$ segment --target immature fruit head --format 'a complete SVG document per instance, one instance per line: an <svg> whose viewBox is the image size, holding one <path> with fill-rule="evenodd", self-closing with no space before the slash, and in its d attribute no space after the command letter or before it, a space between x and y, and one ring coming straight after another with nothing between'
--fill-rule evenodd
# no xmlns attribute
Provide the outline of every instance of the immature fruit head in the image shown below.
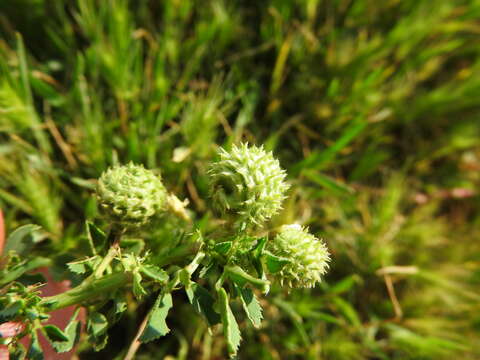
<svg viewBox="0 0 480 360"><path fill-rule="evenodd" d="M234 145L230 153L220 148L219 155L220 159L211 165L209 172L211 180L211 194L215 207L223 213L232 213L240 217L238 223L253 223L260 226L279 211L289 185L285 183L286 172L280 168L279 162L273 156L271 152L264 151L263 147L250 146L243 144L238 147Z"/></svg>
<svg viewBox="0 0 480 360"><path fill-rule="evenodd" d="M330 258L328 250L325 244L299 225L297 224L283 226L278 234L268 245L269 251L275 255L290 260L277 275L282 285L285 283L292 287L305 287L310 288L315 286L317 282L320 282L322 275L326 272Z"/></svg>
<svg viewBox="0 0 480 360"><path fill-rule="evenodd" d="M146 224L153 216L158 214L165 208L166 204L167 192L159 177L151 171L146 169L143 166L130 163L126 165L115 166L104 172L99 179L96 191L100 209L106 219L110 221L115 228L122 230L131 230Z"/></svg>

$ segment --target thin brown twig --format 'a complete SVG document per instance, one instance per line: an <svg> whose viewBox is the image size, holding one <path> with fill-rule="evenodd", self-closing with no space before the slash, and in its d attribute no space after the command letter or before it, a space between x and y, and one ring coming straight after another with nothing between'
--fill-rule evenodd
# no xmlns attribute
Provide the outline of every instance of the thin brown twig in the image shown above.
<svg viewBox="0 0 480 360"><path fill-rule="evenodd" d="M393 306L395 314L395 319L401 319L403 315L403 312L397 297L395 291L391 277L385 273L384 278L388 293L389 296Z"/></svg>
<svg viewBox="0 0 480 360"><path fill-rule="evenodd" d="M199 210L199 211L203 211L205 208L205 204L203 200L200 197L193 181L193 180L189 174L186 179L186 185L191 197Z"/></svg>
<svg viewBox="0 0 480 360"><path fill-rule="evenodd" d="M47 107L46 110L45 122L46 126L50 132L61 151L65 157L68 163L71 168L77 168L78 164L69 145L63 138L60 132L54 122L51 116L49 107Z"/></svg>
<svg viewBox="0 0 480 360"><path fill-rule="evenodd" d="M134 339L131 344L125 357L124 360L132 360L134 357L139 348L142 343L140 340L139 340L142 334L145 329L148 322L149 314L150 313L147 313L140 326Z"/></svg>

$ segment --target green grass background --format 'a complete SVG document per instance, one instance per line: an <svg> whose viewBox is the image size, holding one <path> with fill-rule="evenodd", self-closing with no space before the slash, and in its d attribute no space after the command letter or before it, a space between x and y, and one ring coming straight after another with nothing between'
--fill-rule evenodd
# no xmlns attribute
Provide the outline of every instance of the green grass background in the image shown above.
<svg viewBox="0 0 480 360"><path fill-rule="evenodd" d="M324 282L314 290L285 292L276 288L263 302L266 317L259 331L242 322L243 340L240 359L480 359L480 350L480 38L480 2L473 0L271 0L257 1L131 0L0 0L0 205L6 216L8 231L29 221L39 224L51 234L47 250L53 253L72 252L82 257L83 220L95 217L94 180L111 164L132 161L160 171L169 190L189 200L197 222L211 223L205 170L218 146L243 141L263 145L274 152L288 172L292 188L282 213L270 227L299 221L325 240L332 254L331 268ZM220 359L225 356L224 343L217 330L211 336L198 318L189 310L183 297L178 296L174 313L168 319L174 333L140 349L139 359ZM118 357L134 336L145 306L131 301L128 318L112 329L110 346L98 355L81 346L81 359Z"/></svg>

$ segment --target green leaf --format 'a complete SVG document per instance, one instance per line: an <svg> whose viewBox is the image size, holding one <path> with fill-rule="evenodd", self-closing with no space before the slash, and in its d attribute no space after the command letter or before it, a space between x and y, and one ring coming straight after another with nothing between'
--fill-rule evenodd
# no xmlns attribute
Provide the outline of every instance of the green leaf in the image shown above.
<svg viewBox="0 0 480 360"><path fill-rule="evenodd" d="M255 246L252 250L253 257L257 259L260 259L261 255L262 257L266 245L267 237L263 237L261 238L260 238Z"/></svg>
<svg viewBox="0 0 480 360"><path fill-rule="evenodd" d="M17 279L25 273L40 267L50 266L52 262L49 258L38 257L28 261L24 261L16 265L10 269L8 273L0 280L0 286L2 286Z"/></svg>
<svg viewBox="0 0 480 360"><path fill-rule="evenodd" d="M50 324L48 324L43 327L43 329L47 338L52 342L58 341L60 342L64 342L69 340L69 339L57 326Z"/></svg>
<svg viewBox="0 0 480 360"><path fill-rule="evenodd" d="M320 170L333 163L333 161L338 153L344 148L367 127L368 123L360 118L355 119L357 120L352 120L337 140L327 149L320 151L315 151L303 160L298 163L290 169L289 173L294 176L298 174L305 169L313 169Z"/></svg>
<svg viewBox="0 0 480 360"><path fill-rule="evenodd" d="M88 338L89 342L94 344L95 351L98 351L105 347L108 337L107 331L108 327L108 322L106 318L103 314L96 312L92 312L89 316L87 323L87 330Z"/></svg>
<svg viewBox="0 0 480 360"><path fill-rule="evenodd" d="M196 312L200 314L207 322L210 327L216 324L220 323L221 319L219 314L214 310L214 304L215 300L211 294L205 288L200 285L196 283L192 283L187 287L185 289L189 300Z"/></svg>
<svg viewBox="0 0 480 360"><path fill-rule="evenodd" d="M306 315L308 318L313 319L335 324L340 325L342 324L342 321L338 318L329 314L323 312L315 311L309 311Z"/></svg>
<svg viewBox="0 0 480 360"><path fill-rule="evenodd" d="M182 284L186 287L192 282L191 279L191 273L185 268L184 268L178 271L178 278Z"/></svg>
<svg viewBox="0 0 480 360"><path fill-rule="evenodd" d="M328 291L331 294L338 294L343 293L348 291L354 286L357 284L362 282L362 281L361 277L356 274L354 274L346 277L339 281L335 283L335 285L329 288Z"/></svg>
<svg viewBox="0 0 480 360"><path fill-rule="evenodd" d="M84 274L88 271L92 271L99 264L101 260L99 256L94 256L83 260L67 263L67 266L71 272L78 274Z"/></svg>
<svg viewBox="0 0 480 360"><path fill-rule="evenodd" d="M145 275L161 283L166 283L169 279L167 272L157 266L148 264L145 265L141 265L140 267L140 271Z"/></svg>
<svg viewBox="0 0 480 360"><path fill-rule="evenodd" d="M23 302L19 300L15 302L11 304L10 304L0 311L0 321L7 321L13 319L22 308L23 306Z"/></svg>
<svg viewBox="0 0 480 360"><path fill-rule="evenodd" d="M34 331L31 336L32 339L30 345L27 355L27 359L32 360L43 360L44 358L43 351L40 345L37 332L35 331Z"/></svg>
<svg viewBox="0 0 480 360"><path fill-rule="evenodd" d="M264 268L264 265L261 259L263 255L264 251L266 245L267 237L263 237L258 240L258 241L254 248L252 249L251 254L251 260L254 267L257 272L258 276L262 279L266 280L266 276ZM267 293L268 291L264 292Z"/></svg>
<svg viewBox="0 0 480 360"><path fill-rule="evenodd" d="M279 257L268 252L265 252L264 256L266 265L267 265L268 271L272 274L274 274L282 270L283 267L291 261L287 258Z"/></svg>
<svg viewBox="0 0 480 360"><path fill-rule="evenodd" d="M125 298L124 297L116 296L114 300L114 308L115 314L121 314L126 311L127 307L127 302Z"/></svg>
<svg viewBox="0 0 480 360"><path fill-rule="evenodd" d="M232 241L227 241L225 242L221 242L214 245L213 250L222 255L224 255L228 253L232 246Z"/></svg>
<svg viewBox="0 0 480 360"><path fill-rule="evenodd" d="M107 316L110 325L112 325L117 322L119 321L122 316L122 315L127 309L127 304L126 299L123 293L124 292L119 291L114 294L112 299L113 303L113 305L109 307L109 310Z"/></svg>
<svg viewBox="0 0 480 360"><path fill-rule="evenodd" d="M342 182L338 180L328 176L315 171L309 170L304 170L303 173L307 178L325 189L330 193L338 196L345 195L350 195L354 193L354 189L350 187Z"/></svg>
<svg viewBox="0 0 480 360"><path fill-rule="evenodd" d="M172 306L172 297L170 293L160 294L149 315L147 325L140 338L140 341L144 342L148 342L154 340L167 334L170 330L166 323L166 318L170 309Z"/></svg>
<svg viewBox="0 0 480 360"><path fill-rule="evenodd" d="M141 274L138 272L134 272L133 275L133 291L134 295L138 300L147 294L145 290L142 286L141 284L142 278Z"/></svg>
<svg viewBox="0 0 480 360"><path fill-rule="evenodd" d="M86 224L86 228L87 238L93 255L97 255L97 247L99 251L103 250L106 244L106 241L107 237L105 233L96 226L96 225L89 221L87 221Z"/></svg>
<svg viewBox="0 0 480 360"><path fill-rule="evenodd" d="M60 106L64 104L66 99L61 93L56 90L56 88L49 84L44 80L40 78L34 76L30 76L30 80L32 88L36 94L40 97L46 100L51 105L56 107Z"/></svg>
<svg viewBox="0 0 480 360"><path fill-rule="evenodd" d="M107 344L108 340L108 333L105 333L103 334L94 340L93 345L94 350L98 352L99 351L103 349L104 349Z"/></svg>
<svg viewBox="0 0 480 360"><path fill-rule="evenodd" d="M224 269L225 274L234 282L239 286L242 287L247 283L248 283L260 289L265 292L269 290L270 282L267 280L259 279L252 276L246 272L238 266L226 266Z"/></svg>
<svg viewBox="0 0 480 360"><path fill-rule="evenodd" d="M246 312L247 316L253 325L255 327L259 327L263 318L262 309L252 290L249 287L241 288L240 289L237 285L236 290L239 292L243 307L245 312Z"/></svg>
<svg viewBox="0 0 480 360"><path fill-rule="evenodd" d="M353 325L359 327L361 326L361 321L359 316L356 310L355 309L351 304L339 297L334 297L332 300L339 312Z"/></svg>
<svg viewBox="0 0 480 360"><path fill-rule="evenodd" d="M298 332L302 341L305 346L310 346L311 342L306 329L305 328L303 322L303 318L299 314L292 304L282 300L276 297L273 302L289 316Z"/></svg>
<svg viewBox="0 0 480 360"><path fill-rule="evenodd" d="M14 251L21 255L26 255L36 243L38 243L46 238L46 234L42 230L40 226L32 224L27 224L29 225L24 225L18 228L9 235L6 241L4 252L7 253L10 251Z"/></svg>
<svg viewBox="0 0 480 360"><path fill-rule="evenodd" d="M229 303L228 296L224 288L220 288L218 291L219 299L219 305L224 335L226 339L228 352L231 358L236 355L241 341L241 334L238 325L234 316L230 308Z"/></svg>
<svg viewBox="0 0 480 360"><path fill-rule="evenodd" d="M101 335L106 332L108 327L108 323L106 317L102 314L98 312L94 312L89 315L87 323L87 332L92 335L92 336L97 337Z"/></svg>
<svg viewBox="0 0 480 360"><path fill-rule="evenodd" d="M80 310L81 309L77 309L74 314L70 320L63 333L66 335L67 339L66 341L56 341L51 343L55 350L59 353L67 352L71 350L75 345L78 341L80 336L81 330L81 325L80 321L76 320L76 318Z"/></svg>

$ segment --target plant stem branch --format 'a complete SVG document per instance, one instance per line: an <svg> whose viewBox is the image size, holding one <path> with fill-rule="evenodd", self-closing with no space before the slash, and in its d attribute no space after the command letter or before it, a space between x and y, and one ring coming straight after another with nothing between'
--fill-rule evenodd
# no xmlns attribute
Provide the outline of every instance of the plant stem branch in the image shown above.
<svg viewBox="0 0 480 360"><path fill-rule="evenodd" d="M132 360L134 357L138 349L141 345L142 344L140 340L139 339L145 329L146 325L147 325L150 313L150 311L144 318L136 334L134 339L131 344L125 357L124 360Z"/></svg>
<svg viewBox="0 0 480 360"><path fill-rule="evenodd" d="M87 281L72 289L57 295L44 298L40 303L40 305L44 305L47 309L47 311L52 311L73 305L77 305L94 298L111 294L115 290L124 286L131 281L131 274L124 272L119 272L104 276L98 279L94 279Z"/></svg>
<svg viewBox="0 0 480 360"><path fill-rule="evenodd" d="M99 265L95 270L93 274L93 278L98 278L103 275L103 273L107 268L116 255L118 254L120 247L119 245L120 239L117 237L112 245L109 249L107 254Z"/></svg>

